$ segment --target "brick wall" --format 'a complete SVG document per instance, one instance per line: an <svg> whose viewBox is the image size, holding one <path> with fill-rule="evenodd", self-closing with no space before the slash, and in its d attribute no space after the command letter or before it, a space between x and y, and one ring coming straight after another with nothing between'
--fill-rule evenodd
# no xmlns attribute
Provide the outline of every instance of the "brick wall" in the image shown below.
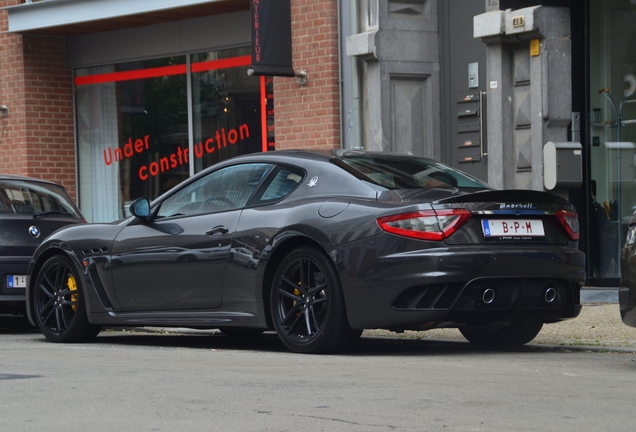
<svg viewBox="0 0 636 432"><path fill-rule="evenodd" d="M0 119L0 172L30 176L55 181L65 186L73 198L76 198L76 178L73 109L72 70L64 65L64 39L53 37L0 34L0 103L9 106L9 116ZM0 11L0 31L8 30L6 11ZM8 6L22 2L15 0L0 1L0 6Z"/></svg>
<svg viewBox="0 0 636 432"><path fill-rule="evenodd" d="M338 23L337 2L333 0L291 0L292 14L292 30L293 64L295 70L306 70L308 74L308 85L298 86L295 78L274 77L276 144L277 149L296 148L337 148L341 147L340 136L339 65L338 50Z"/></svg>

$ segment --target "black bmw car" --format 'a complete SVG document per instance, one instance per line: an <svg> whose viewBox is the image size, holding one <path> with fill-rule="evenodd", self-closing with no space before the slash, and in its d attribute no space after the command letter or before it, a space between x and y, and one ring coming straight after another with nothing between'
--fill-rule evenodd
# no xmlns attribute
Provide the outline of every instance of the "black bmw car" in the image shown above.
<svg viewBox="0 0 636 432"><path fill-rule="evenodd" d="M91 224L64 228L42 243L30 264L28 294L30 318L50 341L73 342L94 338L103 326L145 326L217 328L229 336L246 337L274 329L286 347L296 352L319 353L339 351L359 337L364 329L381 328L396 331L457 327L471 343L495 347L517 346L531 341L545 324L576 317L580 312L580 287L585 282L584 255L576 248L579 234L577 214L569 202L552 194L528 190L494 190L475 178L429 159L395 154L337 150L333 151L280 151L242 156L227 160L199 173L151 203L142 197L131 205L131 218L109 224Z"/></svg>
<svg viewBox="0 0 636 432"><path fill-rule="evenodd" d="M33 178L6 174L0 174L0 272L2 279L0 286L0 314L26 315L25 290L27 283L27 275L28 265L35 250L42 240L60 227L70 224L85 223L85 220L63 187L54 183Z"/></svg>

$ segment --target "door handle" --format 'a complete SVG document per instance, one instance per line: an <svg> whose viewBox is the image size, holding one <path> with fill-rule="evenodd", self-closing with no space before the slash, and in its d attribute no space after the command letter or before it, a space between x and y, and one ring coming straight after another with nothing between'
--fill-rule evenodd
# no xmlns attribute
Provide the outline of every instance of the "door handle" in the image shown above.
<svg viewBox="0 0 636 432"><path fill-rule="evenodd" d="M206 234L214 238L220 236L229 232L229 230L226 226L220 225L219 225L206 232Z"/></svg>

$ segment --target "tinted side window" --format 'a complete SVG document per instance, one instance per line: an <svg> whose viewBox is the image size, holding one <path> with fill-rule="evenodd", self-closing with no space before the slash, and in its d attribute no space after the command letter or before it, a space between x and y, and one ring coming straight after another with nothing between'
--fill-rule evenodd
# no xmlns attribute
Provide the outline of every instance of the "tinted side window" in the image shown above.
<svg viewBox="0 0 636 432"><path fill-rule="evenodd" d="M47 216L80 217L63 188L57 186L41 183L31 183L20 181L7 181L0 182L0 213L6 213L28 215L47 212Z"/></svg>
<svg viewBox="0 0 636 432"><path fill-rule="evenodd" d="M295 168L284 166L278 166L268 178L261 189L262 192L252 204L262 204L279 200L289 195L304 178L304 172Z"/></svg>
<svg viewBox="0 0 636 432"><path fill-rule="evenodd" d="M244 207L264 177L271 168L272 164L244 164L224 168L213 172L180 190L163 201L156 217L166 217L188 215L193 215L238 209Z"/></svg>

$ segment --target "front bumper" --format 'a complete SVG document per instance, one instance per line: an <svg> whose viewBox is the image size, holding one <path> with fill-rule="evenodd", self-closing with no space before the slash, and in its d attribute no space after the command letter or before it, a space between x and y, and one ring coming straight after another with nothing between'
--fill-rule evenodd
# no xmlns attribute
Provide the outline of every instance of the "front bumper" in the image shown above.
<svg viewBox="0 0 636 432"><path fill-rule="evenodd" d="M26 275L27 273L30 257L0 257L0 312L12 312L16 310L21 311L25 308L25 288L9 288L7 285L7 275Z"/></svg>

